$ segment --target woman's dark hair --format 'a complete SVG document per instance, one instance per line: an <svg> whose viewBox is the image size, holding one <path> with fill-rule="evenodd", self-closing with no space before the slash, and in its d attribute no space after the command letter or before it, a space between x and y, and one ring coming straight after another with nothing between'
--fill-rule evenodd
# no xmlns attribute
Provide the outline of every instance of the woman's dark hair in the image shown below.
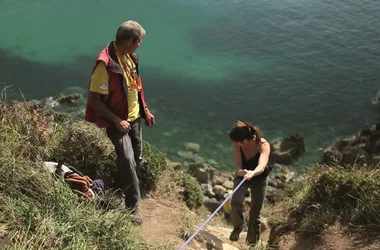
<svg viewBox="0 0 380 250"><path fill-rule="evenodd" d="M261 141L261 133L260 128L256 126L251 124L252 123L238 121L235 127L230 131L229 136L230 139L235 142L242 142L246 139L250 141L251 139L255 140L258 145Z"/></svg>

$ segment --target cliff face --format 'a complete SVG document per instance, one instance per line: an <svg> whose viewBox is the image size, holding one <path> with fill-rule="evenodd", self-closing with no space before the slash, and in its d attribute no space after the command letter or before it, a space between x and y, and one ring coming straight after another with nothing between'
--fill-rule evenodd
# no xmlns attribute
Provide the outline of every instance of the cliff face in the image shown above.
<svg viewBox="0 0 380 250"><path fill-rule="evenodd" d="M53 113L46 105L17 102L6 104L1 101L0 118L0 234L0 244L9 248L87 249L178 249L224 199L232 189L232 173L219 173L212 164L190 164L189 168L183 168L177 163L170 162L160 153L156 153L145 141L145 184L143 188L145 196L142 205L143 224L138 227L131 223L129 213L121 207L111 205L113 199L119 199L109 191L113 184L115 154L103 131L79 119ZM282 249L344 249L370 247L379 249L380 201L380 174L376 166L367 163L361 167L320 166L310 169L303 178L295 179L291 170L281 165L276 165L271 177L263 213L261 244L255 249L275 248ZM106 183L109 207L101 209L92 202L83 200L74 193L65 182L54 179L43 167L43 162L57 155L65 156L71 164L90 177L103 179ZM232 243L227 239L232 228L224 219L222 213L217 215L189 245L188 249L248 249L244 243L244 232L239 242ZM363 131L354 140L368 143L362 148L377 155L377 125ZM353 145L349 142L343 145Z"/></svg>

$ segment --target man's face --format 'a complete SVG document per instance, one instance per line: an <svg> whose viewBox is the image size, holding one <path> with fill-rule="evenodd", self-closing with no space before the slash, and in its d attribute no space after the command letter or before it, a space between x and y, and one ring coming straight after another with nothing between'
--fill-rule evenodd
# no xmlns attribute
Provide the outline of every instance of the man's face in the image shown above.
<svg viewBox="0 0 380 250"><path fill-rule="evenodd" d="M139 39L133 42L133 40L126 41L124 44L124 47L127 53L130 54L134 53L137 48L139 48L142 42L142 38Z"/></svg>

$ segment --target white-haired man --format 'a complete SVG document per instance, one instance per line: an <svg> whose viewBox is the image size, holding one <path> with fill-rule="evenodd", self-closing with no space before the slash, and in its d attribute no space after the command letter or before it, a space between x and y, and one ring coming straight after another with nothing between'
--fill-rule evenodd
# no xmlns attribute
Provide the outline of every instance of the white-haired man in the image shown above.
<svg viewBox="0 0 380 250"><path fill-rule="evenodd" d="M141 166L142 158L142 124L141 119L144 119L147 126L152 127L155 123L155 118L149 110L145 101L144 93L138 65L138 58L135 50L140 47L143 38L146 33L142 26L135 21L130 20L121 24L116 33L116 39L108 44L98 55L93 66L87 101L85 117L87 121L95 123L98 127L105 128L108 136L112 142L115 148L117 156L117 170L116 183L118 187L122 189L125 195L125 206L134 213L133 221L138 224L142 224L142 219L138 209L139 202L141 198L138 178Z"/></svg>

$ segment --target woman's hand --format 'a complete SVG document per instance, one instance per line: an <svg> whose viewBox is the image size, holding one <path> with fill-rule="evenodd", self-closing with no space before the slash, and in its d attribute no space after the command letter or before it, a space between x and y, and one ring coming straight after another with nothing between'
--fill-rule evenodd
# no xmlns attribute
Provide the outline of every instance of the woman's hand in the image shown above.
<svg viewBox="0 0 380 250"><path fill-rule="evenodd" d="M243 169L238 169L240 170L236 170L235 173L236 176L244 176L249 172L247 170Z"/></svg>
<svg viewBox="0 0 380 250"><path fill-rule="evenodd" d="M248 181L249 180L256 175L257 175L257 172L250 170L252 171L246 171L248 172L244 175L244 179L245 177Z"/></svg>

